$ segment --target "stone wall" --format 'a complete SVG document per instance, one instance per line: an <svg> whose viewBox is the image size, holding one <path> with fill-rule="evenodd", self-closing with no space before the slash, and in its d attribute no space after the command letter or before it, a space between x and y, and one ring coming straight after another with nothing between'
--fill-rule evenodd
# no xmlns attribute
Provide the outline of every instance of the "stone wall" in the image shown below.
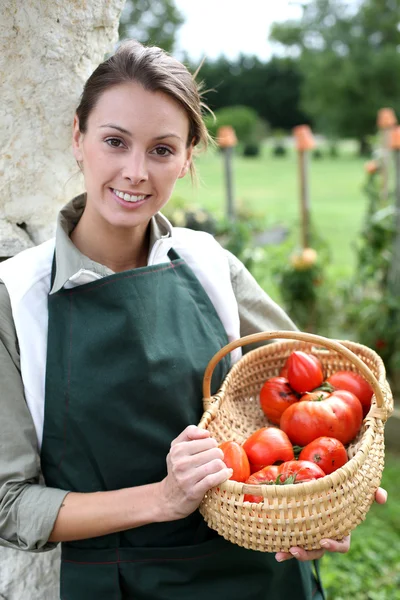
<svg viewBox="0 0 400 600"><path fill-rule="evenodd" d="M106 53L111 51L116 43L119 17L125 0L1 0L0 13L0 260L47 239L53 234L56 214L62 204L72 196L83 189L71 151L71 128L73 116L84 82ZM0 547L0 600L55 600L59 598L58 588L59 550L40 554L30 554Z"/></svg>

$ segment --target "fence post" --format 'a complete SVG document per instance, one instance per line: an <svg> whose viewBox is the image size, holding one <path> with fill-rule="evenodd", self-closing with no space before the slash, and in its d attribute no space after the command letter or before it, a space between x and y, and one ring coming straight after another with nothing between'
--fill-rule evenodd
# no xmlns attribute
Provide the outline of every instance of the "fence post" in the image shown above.
<svg viewBox="0 0 400 600"><path fill-rule="evenodd" d="M222 151L224 159L226 192L226 198L227 202L226 207L226 212L228 219L234 221L236 217L233 186L233 176L232 163L233 149L237 144L237 139L233 127L229 126L222 126L218 129L217 136L217 142Z"/></svg>

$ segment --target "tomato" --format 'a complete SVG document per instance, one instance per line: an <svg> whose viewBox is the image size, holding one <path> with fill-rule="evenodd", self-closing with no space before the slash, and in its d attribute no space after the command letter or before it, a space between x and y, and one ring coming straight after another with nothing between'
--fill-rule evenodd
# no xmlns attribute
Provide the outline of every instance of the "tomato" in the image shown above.
<svg viewBox="0 0 400 600"><path fill-rule="evenodd" d="M279 425L280 419L283 412L292 404L298 401L299 397L291 388L287 379L283 377L272 377L265 382L260 393L260 402L262 410L270 422Z"/></svg>
<svg viewBox="0 0 400 600"><path fill-rule="evenodd" d="M300 351L293 351L287 359L287 367L288 373L287 377L290 385L297 393L304 393L310 391L319 386L320 386L324 378L322 366L318 358L313 355Z"/></svg>
<svg viewBox="0 0 400 600"><path fill-rule="evenodd" d="M360 375L351 371L338 371L329 377L327 381L333 388L345 390L352 392L360 401L362 405L364 418L368 414L371 404L371 399L373 394L373 390L369 383Z"/></svg>
<svg viewBox="0 0 400 600"><path fill-rule="evenodd" d="M271 484L276 482L278 475L278 471L279 467L276 465L269 465L261 470L256 472L249 476L249 478L244 482L247 484L257 485L267 483ZM263 496L257 496L249 494L244 494L244 501L255 502L263 502Z"/></svg>
<svg viewBox="0 0 400 600"><path fill-rule="evenodd" d="M219 447L224 452L224 462L228 468L233 468L233 473L230 479L240 482L244 482L250 475L250 465L246 454L242 446L233 441L227 441L220 444Z"/></svg>
<svg viewBox="0 0 400 600"><path fill-rule="evenodd" d="M310 461L318 465L323 470L325 474L329 474L344 465L348 459L346 449L340 441L331 437L319 437L303 448L299 456L299 460L305 460Z"/></svg>
<svg viewBox="0 0 400 600"><path fill-rule="evenodd" d="M278 476L281 484L288 483L298 483L304 482L320 478L325 476L324 471L315 463L305 460L298 460L296 461L288 461L279 466Z"/></svg>
<svg viewBox="0 0 400 600"><path fill-rule="evenodd" d="M292 445L286 433L275 427L263 427L254 433L243 443L243 447L248 457L252 474L266 466L271 465L277 462L281 462L294 459L294 454Z"/></svg>
<svg viewBox="0 0 400 600"><path fill-rule="evenodd" d="M333 437L346 444L356 436L361 426L363 416L361 404L355 395L345 390L337 390L330 394L316 392L315 399L307 399L311 396L306 394L306 399L301 398L299 402L291 406L283 413L280 423L280 427L288 436L293 444L305 446L320 436Z"/></svg>

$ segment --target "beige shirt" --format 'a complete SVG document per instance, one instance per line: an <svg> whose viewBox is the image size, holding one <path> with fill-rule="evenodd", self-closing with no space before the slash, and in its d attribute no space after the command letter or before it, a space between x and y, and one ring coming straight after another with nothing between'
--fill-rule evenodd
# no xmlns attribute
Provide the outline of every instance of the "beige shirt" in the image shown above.
<svg viewBox="0 0 400 600"><path fill-rule="evenodd" d="M9 297L5 286L0 280L0 408L1 422L0 445L0 545L34 551L49 550L56 545L47 541L52 530L61 504L68 491L45 487L40 470L40 460L36 435L32 419L25 401L20 369L20 357ZM227 251L232 284L239 310L241 336L268 330L295 330L295 326L281 308L265 293L242 263ZM59 213L56 232L56 276L50 293L54 293L63 287L66 281L81 268L93 271L103 277L113 273L110 269L89 259L76 248L69 237L80 218L84 209L85 199L83 194L74 199ZM163 218L157 215L151 220L150 251L155 241L171 234Z"/></svg>

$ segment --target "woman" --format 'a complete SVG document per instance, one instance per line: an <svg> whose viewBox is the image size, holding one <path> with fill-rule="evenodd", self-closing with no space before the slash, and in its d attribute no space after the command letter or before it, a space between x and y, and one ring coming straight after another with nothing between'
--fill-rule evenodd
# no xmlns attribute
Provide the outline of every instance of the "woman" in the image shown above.
<svg viewBox="0 0 400 600"><path fill-rule="evenodd" d="M0 534L3 545L34 551L45 551L62 541L61 598L65 600L217 598L246 599L304 599L324 597L308 561L321 557L324 551L307 552L298 548L275 555L253 552L227 542L206 526L197 509L206 491L230 477L214 438L195 426L202 414L201 381L208 360L228 341L261 329L294 329L292 322L264 293L237 259L227 253L208 234L173 228L159 212L168 201L176 181L193 168L193 149L208 141L201 115L202 105L194 80L183 65L160 50L128 42L96 69L87 82L73 124L73 152L84 176L86 193L70 202L59 215L56 238L0 264L0 375L4 386L1 401L3 454L0 464ZM213 386L216 391L238 353L220 363ZM327 550L345 552L349 547L349 540L325 542Z"/></svg>

